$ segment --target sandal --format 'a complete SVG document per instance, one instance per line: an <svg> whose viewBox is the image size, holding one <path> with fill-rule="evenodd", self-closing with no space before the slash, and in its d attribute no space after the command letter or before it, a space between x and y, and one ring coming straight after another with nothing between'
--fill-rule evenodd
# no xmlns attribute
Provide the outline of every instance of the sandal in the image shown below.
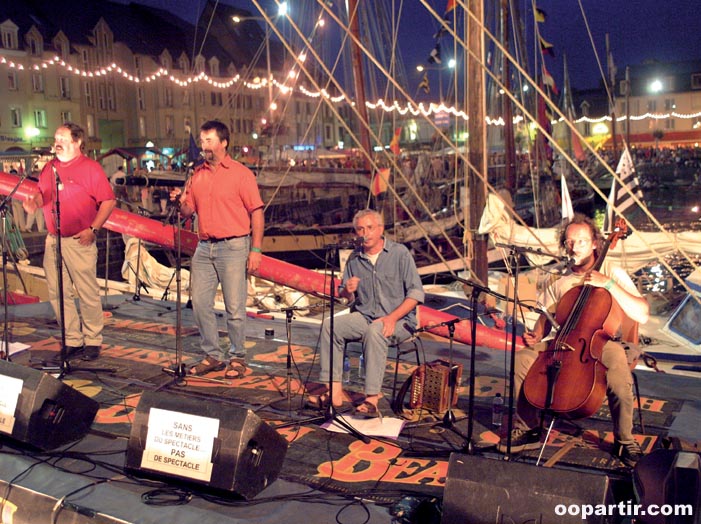
<svg viewBox="0 0 701 524"><path fill-rule="evenodd" d="M310 395L305 403L305 407L311 409L322 410L328 407L330 399L328 393L323 393L319 395ZM349 401L343 400L341 404L335 405L334 404L334 408L339 409L346 410L350 408L351 404Z"/></svg>
<svg viewBox="0 0 701 524"><path fill-rule="evenodd" d="M238 358L235 358L230 360L226 367L226 370L224 374L224 378L232 380L242 378L244 377L246 371L246 367L245 362Z"/></svg>
<svg viewBox="0 0 701 524"><path fill-rule="evenodd" d="M382 419L382 414L377 405L373 404L365 399L361 404L357 405L354 410L354 415L359 416L365 418L378 418Z"/></svg>
<svg viewBox="0 0 701 524"><path fill-rule="evenodd" d="M213 371L220 371L225 369L226 365L225 363L208 356L203 360L199 363L189 368L188 373L195 376L201 376Z"/></svg>

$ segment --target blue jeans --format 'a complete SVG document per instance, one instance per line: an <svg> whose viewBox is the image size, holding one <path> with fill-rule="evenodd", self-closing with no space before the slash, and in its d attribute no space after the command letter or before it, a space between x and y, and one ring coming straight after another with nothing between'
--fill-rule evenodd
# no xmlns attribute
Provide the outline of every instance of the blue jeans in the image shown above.
<svg viewBox="0 0 701 524"><path fill-rule="evenodd" d="M249 236L218 242L200 241L191 262L191 294L194 318L200 332L202 352L218 360L224 360L234 357L245 358L245 330L247 287L247 276L246 271L250 240ZM226 322L230 345L228 351L222 349L219 344L219 334L217 318L214 308L215 295L219 284L221 285L226 314Z"/></svg>

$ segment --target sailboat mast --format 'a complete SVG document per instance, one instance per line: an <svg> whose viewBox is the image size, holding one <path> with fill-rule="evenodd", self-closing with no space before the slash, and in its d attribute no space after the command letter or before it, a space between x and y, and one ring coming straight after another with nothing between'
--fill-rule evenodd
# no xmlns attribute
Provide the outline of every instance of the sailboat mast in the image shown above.
<svg viewBox="0 0 701 524"><path fill-rule="evenodd" d="M605 36L605 42L607 61L607 65L610 83L609 98L611 121L612 137L613 157L616 162L618 159L618 151L616 127L615 89L615 82L616 70L614 65L609 43L609 36L608 32Z"/></svg>
<svg viewBox="0 0 701 524"><path fill-rule="evenodd" d="M505 160L506 188L512 196L514 196L518 186L516 175L515 143L513 127L513 118L511 100L508 96L502 96L502 102L503 106L502 111L505 125L504 130ZM508 0L502 0L501 5L501 28L503 46L506 50L510 50L509 43L509 17ZM507 92L510 90L510 63L508 58L504 52L502 55L502 82Z"/></svg>
<svg viewBox="0 0 701 524"><path fill-rule="evenodd" d="M372 150L370 143L370 138L368 129L369 125L366 103L365 88L365 82L362 64L362 56L359 44L360 38L358 8L358 0L348 0L347 4L349 11L349 29L356 39L351 39L351 58L353 73L353 78L355 93L356 109L361 120L360 125L360 134L361 146L365 152L364 159L366 168L370 170L371 166L370 157Z"/></svg>
<svg viewBox="0 0 701 524"><path fill-rule="evenodd" d="M486 203L486 186L484 182L487 173L486 152L486 120L485 75L482 65L484 61L484 38L483 34L484 20L483 0L469 0L468 8L470 12L464 25L467 33L468 48L474 53L467 53L467 77L469 84L467 96L468 108L469 157L470 163L468 179L468 186L470 203L469 216L469 230L473 247L473 257L470 268L472 277L486 285L488 274L487 237L477 233L482 214Z"/></svg>

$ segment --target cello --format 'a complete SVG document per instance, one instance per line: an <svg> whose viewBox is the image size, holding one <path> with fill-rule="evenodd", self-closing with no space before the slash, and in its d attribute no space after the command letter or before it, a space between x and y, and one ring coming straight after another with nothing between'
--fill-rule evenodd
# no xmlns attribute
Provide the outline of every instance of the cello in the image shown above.
<svg viewBox="0 0 701 524"><path fill-rule="evenodd" d="M576 419L589 417L599 409L606 395L606 368L600 361L604 345L613 338L623 318L623 311L607 289L586 284L574 287L565 293L557 305L555 318L561 328L549 343L547 349L541 352L527 373L523 386L523 392L527 401L537 409L549 411L563 417ZM592 269L599 271L608 251L621 238L627 236L627 227L624 220L619 219L610 235L604 242L600 253Z"/></svg>

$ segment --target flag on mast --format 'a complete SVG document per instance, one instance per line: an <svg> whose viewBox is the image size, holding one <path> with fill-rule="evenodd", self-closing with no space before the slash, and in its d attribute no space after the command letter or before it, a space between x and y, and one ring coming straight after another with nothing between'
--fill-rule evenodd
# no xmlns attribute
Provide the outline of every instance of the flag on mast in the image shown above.
<svg viewBox="0 0 701 524"><path fill-rule="evenodd" d="M606 215L604 225L604 232L610 232L614 223L614 213L618 213L622 215L625 211L635 204L633 194L641 201L643 196L638 177L637 177L631 155L627 146L622 154L617 167L616 172L623 184L619 186L614 178L612 185L607 204Z"/></svg>
<svg viewBox="0 0 701 524"><path fill-rule="evenodd" d="M401 151L399 143L402 129L401 127L397 127L395 131L394 135L390 143L389 148L393 154L398 156Z"/></svg>
<svg viewBox="0 0 701 524"><path fill-rule="evenodd" d="M561 176L561 191L562 213L562 221L570 221L574 216L574 212L572 203L566 180L564 173Z"/></svg>
<svg viewBox="0 0 701 524"><path fill-rule="evenodd" d="M373 196L377 196L382 193L386 192L388 188L388 183L390 172L390 168L381 168L375 174L372 180L371 187L371 191Z"/></svg>
<svg viewBox="0 0 701 524"><path fill-rule="evenodd" d="M423 78L418 87L424 91L424 93L429 94L430 92L430 85L428 76L427 72L424 72Z"/></svg>

